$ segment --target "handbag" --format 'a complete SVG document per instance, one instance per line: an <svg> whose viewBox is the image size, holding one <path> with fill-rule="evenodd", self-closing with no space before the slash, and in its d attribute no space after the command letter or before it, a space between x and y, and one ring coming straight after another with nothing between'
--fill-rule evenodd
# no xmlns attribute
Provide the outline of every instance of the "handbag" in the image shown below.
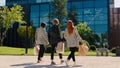
<svg viewBox="0 0 120 68"><path fill-rule="evenodd" d="M62 42L58 42L56 49L56 52L59 53L63 54L64 52L64 43Z"/></svg>
<svg viewBox="0 0 120 68"><path fill-rule="evenodd" d="M79 45L78 52L78 56L86 56L89 50L89 47L85 44L87 43L82 43L84 44Z"/></svg>
<svg viewBox="0 0 120 68"><path fill-rule="evenodd" d="M38 55L40 48L39 49L39 44L35 44L34 49L34 55Z"/></svg>

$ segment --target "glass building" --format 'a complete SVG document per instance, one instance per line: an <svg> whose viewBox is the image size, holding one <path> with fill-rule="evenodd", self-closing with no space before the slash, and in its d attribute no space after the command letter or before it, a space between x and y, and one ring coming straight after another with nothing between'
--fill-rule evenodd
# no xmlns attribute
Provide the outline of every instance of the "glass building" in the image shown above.
<svg viewBox="0 0 120 68"><path fill-rule="evenodd" d="M77 12L78 23L82 23L84 22L88 23L88 26L92 29L94 33L99 35L100 36L102 35L100 34L107 33L107 35L109 31L108 27L109 29L109 8L113 5L110 5L110 2L113 0L68 0L67 7L67 11L70 11L72 7L75 7L76 8L78 13ZM37 27L35 28L39 27L39 26L41 22L45 22L49 25L47 26L51 25L49 23L51 20L50 19L46 17L46 14L50 13L52 11L52 7L50 3L53 0L6 0L6 4L7 6L11 6L16 3L22 5L24 8L25 14L26 12L25 16L25 20L29 23L27 23L28 25L32 23L34 27ZM15 24L14 26L16 26ZM11 28L13 28L12 26Z"/></svg>

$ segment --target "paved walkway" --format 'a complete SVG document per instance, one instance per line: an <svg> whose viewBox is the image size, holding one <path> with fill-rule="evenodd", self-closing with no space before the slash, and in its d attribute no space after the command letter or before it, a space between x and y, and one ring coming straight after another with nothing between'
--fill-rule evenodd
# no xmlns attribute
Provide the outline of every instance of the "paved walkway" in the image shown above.
<svg viewBox="0 0 120 68"><path fill-rule="evenodd" d="M58 64L56 65L50 65L50 56L46 56L42 59L45 60L41 63L36 63L36 60L37 56L12 56L0 55L0 68L69 68L71 67L66 66L66 65L65 63L61 64L60 65L60 61L58 57L59 56L55 56L55 62ZM96 56L98 57L94 56L76 56L76 65L72 67L71 68L120 68L120 57L115 57L107 56L109 57L103 56ZM66 57L68 56L64 56L64 59L68 58ZM70 63L72 63L71 61Z"/></svg>

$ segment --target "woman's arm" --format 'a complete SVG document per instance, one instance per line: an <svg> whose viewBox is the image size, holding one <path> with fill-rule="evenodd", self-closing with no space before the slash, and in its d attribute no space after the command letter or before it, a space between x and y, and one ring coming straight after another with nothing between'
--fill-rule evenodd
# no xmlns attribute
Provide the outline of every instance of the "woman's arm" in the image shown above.
<svg viewBox="0 0 120 68"><path fill-rule="evenodd" d="M75 27L75 33L77 37L77 41L78 39L81 43L82 41L82 39L78 32L78 31Z"/></svg>
<svg viewBox="0 0 120 68"><path fill-rule="evenodd" d="M47 33L45 29L43 32L43 37L45 40L47 44L49 44L48 39Z"/></svg>

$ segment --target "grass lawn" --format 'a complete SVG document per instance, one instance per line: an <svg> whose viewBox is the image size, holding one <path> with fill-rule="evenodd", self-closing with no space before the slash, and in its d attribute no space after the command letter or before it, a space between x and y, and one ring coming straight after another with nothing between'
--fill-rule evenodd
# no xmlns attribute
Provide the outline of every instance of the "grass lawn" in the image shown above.
<svg viewBox="0 0 120 68"><path fill-rule="evenodd" d="M25 55L25 48L18 48L12 47L0 46L0 55ZM34 53L33 48L28 48L28 54L26 55L33 55L33 51ZM89 51L87 55L90 56L95 56L96 54L96 52L94 51ZM63 55L67 55L71 52L68 51L63 54ZM113 53L109 53L110 56L115 56L115 54ZM45 55L50 55L50 53L45 53ZM56 52L55 55L58 55ZM77 55L77 51L75 54Z"/></svg>
<svg viewBox="0 0 120 68"><path fill-rule="evenodd" d="M12 47L0 46L0 54L5 55L18 55L16 54L21 55L25 54L25 49L23 48L18 48Z"/></svg>

